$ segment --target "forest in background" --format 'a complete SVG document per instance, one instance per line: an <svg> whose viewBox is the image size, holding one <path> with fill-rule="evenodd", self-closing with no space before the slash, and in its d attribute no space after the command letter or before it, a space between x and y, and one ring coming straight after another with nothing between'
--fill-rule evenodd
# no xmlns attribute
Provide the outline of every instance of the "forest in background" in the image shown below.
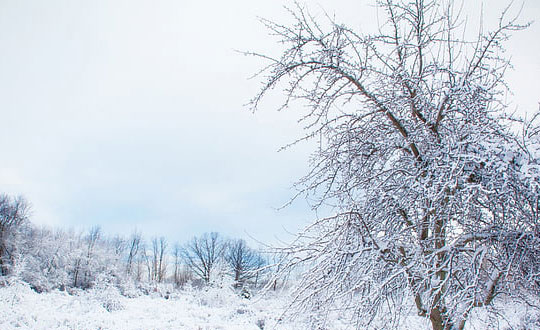
<svg viewBox="0 0 540 330"><path fill-rule="evenodd" d="M159 284L169 284L178 289L189 283L196 287L229 284L248 298L252 289L260 288L268 283L269 266L269 256L249 247L243 239L228 239L215 232L205 233L184 243L171 243L164 237L145 238L141 233L135 232L129 237L113 236L103 232L99 227L93 227L86 232L35 226L30 220L30 208L28 203L23 197L12 197L4 194L0 196L0 285L6 285L11 276L28 283L36 292L48 292L52 290L89 289L105 284L117 287L124 296L135 296L141 293L147 294Z"/></svg>

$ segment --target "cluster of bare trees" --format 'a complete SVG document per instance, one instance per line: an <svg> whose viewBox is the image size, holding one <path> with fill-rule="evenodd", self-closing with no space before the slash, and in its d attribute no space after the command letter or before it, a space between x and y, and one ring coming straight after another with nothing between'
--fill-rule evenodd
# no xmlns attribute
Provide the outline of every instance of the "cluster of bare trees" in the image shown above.
<svg viewBox="0 0 540 330"><path fill-rule="evenodd" d="M98 281L105 281L123 288L130 283L145 285L156 283L172 283L179 288L189 282L202 287L227 278L234 282L235 287L257 286L266 261L259 252L251 248L242 240L223 239L218 233L207 233L195 238L184 244L174 244L172 249L165 237L156 237L146 241L141 233L135 231L128 239L120 236L107 237L99 227L93 227L86 233L34 227L28 220L29 207L23 198L13 198L6 195L0 195L0 278L16 276L27 282L38 291L46 291L57 288L74 288L87 289L95 286Z"/></svg>
<svg viewBox="0 0 540 330"><path fill-rule="evenodd" d="M348 315L360 330L369 328L374 320L385 323L385 328L398 328L406 306L414 306L420 316L429 319L434 330L463 329L474 308L490 306L488 311L495 311L494 302L505 303L507 298L526 300L524 293L538 292L540 236L540 126L537 120L527 121L508 113L504 97L507 87L503 78L509 63L504 54L503 44L513 32L525 28L506 8L492 28L482 27L476 36L469 40L461 9L452 1L416 0L377 0L376 4L383 15L375 34L361 34L329 18L318 19L300 5L290 10L292 25L263 21L285 50L277 57L257 53L267 64L260 74L263 78L262 89L252 102L255 109L269 90L282 87L284 92L283 108L291 108L299 100L299 109L307 109L300 117L307 131L305 138L319 141L310 172L298 184L299 189L318 205L333 205L335 214L313 222L284 253L283 271L302 264L309 269L298 286L293 304L301 311L308 310L314 316L314 328L325 327L326 316L334 309Z"/></svg>
<svg viewBox="0 0 540 330"><path fill-rule="evenodd" d="M147 275L147 280L160 283L167 279L167 275L171 275L171 279L177 286L181 286L190 281L198 282L204 285L210 284L219 277L228 276L232 277L236 287L241 287L245 284L258 285L258 278L263 273L262 269L266 262L261 253L247 246L244 240L223 239L216 231L193 238L183 245L176 243L171 250L167 241L164 237L151 239L151 252L148 254L144 241L140 233L134 233L127 242L126 274L138 281L143 280L143 274ZM172 267L171 274L167 271Z"/></svg>
<svg viewBox="0 0 540 330"><path fill-rule="evenodd" d="M199 237L195 237L187 243L182 252L183 257L187 265L199 278L203 279L205 283L209 283L217 276L224 271L232 274L236 287L241 287L247 283L252 282L256 285L266 262L260 253L248 247L245 241L240 239L227 241L222 239L218 233L217 232L207 233Z"/></svg>
<svg viewBox="0 0 540 330"><path fill-rule="evenodd" d="M167 278L167 274L169 259L169 255L168 242L165 237L156 237L151 240L151 247L148 252L145 242L140 233L134 232L126 243L127 249L126 274L137 281L142 281L145 273L148 281L160 283L164 282Z"/></svg>

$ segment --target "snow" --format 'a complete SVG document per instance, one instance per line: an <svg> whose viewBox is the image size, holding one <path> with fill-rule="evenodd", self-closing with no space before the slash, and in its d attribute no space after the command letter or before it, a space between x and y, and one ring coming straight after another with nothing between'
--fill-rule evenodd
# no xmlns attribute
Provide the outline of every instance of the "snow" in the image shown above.
<svg viewBox="0 0 540 330"><path fill-rule="evenodd" d="M147 330L156 329L217 330L298 329L307 328L308 324L300 318L295 321L279 322L285 300L283 294L273 294L249 300L238 296L233 290L226 288L188 289L172 293L166 298L157 293L131 298L123 296L113 288L97 290L77 291L70 293L56 290L46 293L38 293L21 281L0 288L0 330L22 329L43 330L59 329L66 330L74 329L79 330ZM500 329L509 329L510 325L518 329L534 329L540 325L538 315L533 313L523 306L516 305L506 312L502 320ZM411 315L403 320L402 329L430 329L427 320ZM349 329L354 327L334 314L330 322L330 329ZM479 311L467 329L488 329L482 318L483 312Z"/></svg>
<svg viewBox="0 0 540 330"><path fill-rule="evenodd" d="M153 329L221 329L225 330L260 329L259 325L273 326L280 315L274 311L276 304L270 304L266 301L243 299L228 289L188 290L174 293L167 299L159 295L143 295L136 298L126 298L113 290L101 291L80 291L72 295L57 290L47 293L36 293L22 282L0 289L0 330L19 329L75 329L79 330L102 329L144 330Z"/></svg>

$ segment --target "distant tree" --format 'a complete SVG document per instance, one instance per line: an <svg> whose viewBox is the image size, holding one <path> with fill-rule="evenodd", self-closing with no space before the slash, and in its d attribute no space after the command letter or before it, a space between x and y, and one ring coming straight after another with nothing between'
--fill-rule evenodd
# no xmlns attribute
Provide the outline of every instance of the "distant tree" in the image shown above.
<svg viewBox="0 0 540 330"><path fill-rule="evenodd" d="M182 249L183 258L187 266L192 270L194 274L208 284L213 279L213 275L217 265L223 257L223 253L225 249L225 245L218 233L214 232L210 233L206 233L199 237L195 237L185 245L183 251Z"/></svg>
<svg viewBox="0 0 540 330"><path fill-rule="evenodd" d="M287 25L263 21L284 48L280 56L259 55L269 64L261 73L264 77L262 89L252 102L255 109L269 90L282 86L285 94L283 107L289 107L298 101L308 111L300 116L307 130L306 139L315 138L319 143L310 172L299 183L300 191L320 205L334 206L335 215L314 221L287 251L283 270L302 263L308 267L296 292L296 306L317 316L313 321L322 327L330 310L348 311L358 328L366 329L376 317L390 319L385 328L397 328L407 301L415 306L419 315L429 319L434 330L464 329L473 308L492 306L498 296L518 297L523 290L536 290L540 278L538 253L540 246L540 138L538 123L519 120L509 115L504 102L506 87L503 77L509 62L503 56L503 44L511 32L524 28L505 10L493 30L482 28L476 38L467 41L464 24L453 1L432 1L380 0L376 3L384 16L376 34L360 34L326 16L327 20L317 19L299 5L290 10L294 23ZM515 126L523 123L523 132L517 132Z"/></svg>
<svg viewBox="0 0 540 330"><path fill-rule="evenodd" d="M39 229L30 223L25 225L19 236L18 242L17 276L38 292L73 287L88 289L103 281L121 286L126 279L125 274L125 257L123 253L124 239L117 236L111 238L104 236L99 227L94 227L87 233L58 230L51 230L45 227Z"/></svg>
<svg viewBox="0 0 540 330"><path fill-rule="evenodd" d="M141 234L135 231L131 236L128 243L128 254L126 264L126 272L128 276L133 276L133 270L134 266L137 262L137 258L140 254L142 239Z"/></svg>
<svg viewBox="0 0 540 330"><path fill-rule="evenodd" d="M173 254L174 262L174 271L173 278L174 282L177 287L181 287L193 278L192 273L190 269L182 262L182 256L183 256L182 252L183 250L180 244L176 243L174 246Z"/></svg>
<svg viewBox="0 0 540 330"><path fill-rule="evenodd" d="M175 243L173 250L174 266L174 271L173 275L174 281L177 286L181 286L179 284L179 276L181 264L181 255L182 257L181 250L182 252L181 247L178 243Z"/></svg>
<svg viewBox="0 0 540 330"><path fill-rule="evenodd" d="M123 255L124 254L127 247L127 242L124 238L119 235L115 235L110 242L110 244L113 250L114 254L114 255L119 257Z"/></svg>
<svg viewBox="0 0 540 330"><path fill-rule="evenodd" d="M242 287L247 280L258 278L260 268L264 266L265 261L258 252L248 247L245 241L240 239L229 242L225 254L225 259L232 270L236 288L237 287Z"/></svg>
<svg viewBox="0 0 540 330"><path fill-rule="evenodd" d="M145 267L148 275L148 280L150 280L150 269L148 263L148 256L146 252L146 244L145 240L139 237L138 247L138 251L134 254L135 270L135 280L138 282L142 281L145 274ZM134 237L131 238L134 239Z"/></svg>
<svg viewBox="0 0 540 330"><path fill-rule="evenodd" d="M19 251L18 274L20 278L31 286L35 291L40 292L49 291L53 289L64 289L70 285L69 268L70 258L72 251L69 250L68 243L69 236L65 232L60 230L52 231L46 228L36 228L30 224L25 226L18 241L20 245Z"/></svg>
<svg viewBox="0 0 540 330"><path fill-rule="evenodd" d="M99 242L102 238L102 232L101 227L97 226L93 226L90 230L85 240L86 242L86 254L84 262L84 277L82 285L86 288L90 287L95 277L98 261L96 255L96 249Z"/></svg>
<svg viewBox="0 0 540 330"><path fill-rule="evenodd" d="M98 257L96 254L96 248L102 236L101 228L98 225L91 228L86 236L82 237L79 234L75 243L74 250L76 252L73 269L73 287L86 288L90 288L95 278L95 274L97 273L97 266L99 263Z"/></svg>
<svg viewBox="0 0 540 330"><path fill-rule="evenodd" d="M145 242L141 247L140 262L141 266L144 262L145 267L146 265L146 271L147 279L150 283L153 279L152 264L151 255ZM142 275L142 270L140 267L140 271Z"/></svg>
<svg viewBox="0 0 540 330"><path fill-rule="evenodd" d="M166 275L166 270L167 266L166 255L167 246L168 246L166 239L163 237L158 238L154 238L152 241L152 265L151 274L152 280L161 283L164 279Z"/></svg>
<svg viewBox="0 0 540 330"><path fill-rule="evenodd" d="M73 255L72 262L73 266L70 272L72 275L73 282L72 282L71 286L75 287L79 287L80 283L80 277L82 265L84 261L84 252L82 246L83 245L82 240L82 234L78 234L70 240L69 244L70 252L71 250Z"/></svg>
<svg viewBox="0 0 540 330"><path fill-rule="evenodd" d="M13 198L5 194L0 194L0 275L8 275L11 267L12 267L15 259L17 245L15 241L18 231L21 227L28 219L30 207L24 198L20 197Z"/></svg>

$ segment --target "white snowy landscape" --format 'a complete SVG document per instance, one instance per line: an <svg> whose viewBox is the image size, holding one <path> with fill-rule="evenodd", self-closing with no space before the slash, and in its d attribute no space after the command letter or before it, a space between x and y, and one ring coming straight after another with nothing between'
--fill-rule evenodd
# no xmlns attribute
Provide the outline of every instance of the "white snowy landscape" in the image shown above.
<svg viewBox="0 0 540 330"><path fill-rule="evenodd" d="M55 291L48 293L38 294L23 284L19 283L2 289L0 294L1 300L0 324L2 330L15 329L78 329L82 330L113 329L139 330L162 329L238 329L295 329L294 324L288 322L275 328L279 315L279 300L275 299L258 300L241 298L230 289L183 290L168 293L156 291L151 294L128 298L122 295L115 289L83 291L71 293Z"/></svg>
<svg viewBox="0 0 540 330"><path fill-rule="evenodd" d="M307 0L303 1L73 0L0 0L0 330L215 330L476 330L540 330L540 33L540 2L536 0Z"/></svg>
<svg viewBox="0 0 540 330"><path fill-rule="evenodd" d="M306 316L300 317L295 321L279 321L286 303L285 297L286 293L270 293L264 297L255 297L248 299L241 297L230 288L210 288L203 290L173 290L169 287L163 287L150 294L131 297L122 296L116 288L104 288L87 291L74 291L70 293L55 290L51 292L38 294L25 283L17 282L0 289L0 329L5 330L23 329L42 330L56 329L69 330L196 330L237 330L280 329L285 330L310 329L309 324L303 320ZM482 315L474 317L467 329L475 329L532 330L540 328L540 315L537 310L525 305L510 305L494 324L491 320L481 320ZM411 311L411 315L403 319L399 329L430 330L429 322L417 316ZM350 323L335 314L326 329L350 329ZM387 329L384 325L379 324L376 329Z"/></svg>

